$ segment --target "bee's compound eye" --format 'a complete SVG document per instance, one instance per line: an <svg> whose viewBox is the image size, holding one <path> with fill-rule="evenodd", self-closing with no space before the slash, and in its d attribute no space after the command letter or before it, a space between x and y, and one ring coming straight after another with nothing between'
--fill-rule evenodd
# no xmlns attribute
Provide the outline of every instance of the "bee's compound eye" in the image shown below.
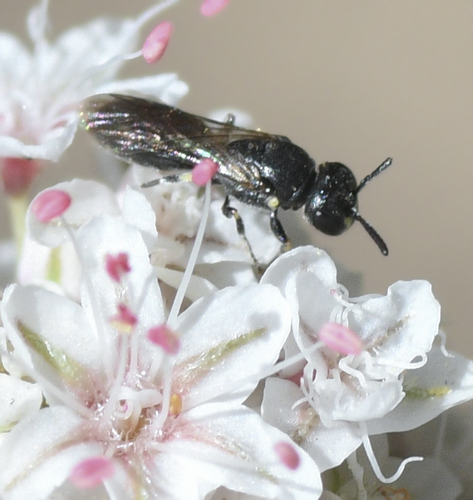
<svg viewBox="0 0 473 500"><path fill-rule="evenodd" d="M353 215L344 215L337 210L333 211L321 209L311 202L306 204L305 209L305 216L311 224L318 230L328 235L335 236L342 234L345 231L352 225L355 219Z"/></svg>

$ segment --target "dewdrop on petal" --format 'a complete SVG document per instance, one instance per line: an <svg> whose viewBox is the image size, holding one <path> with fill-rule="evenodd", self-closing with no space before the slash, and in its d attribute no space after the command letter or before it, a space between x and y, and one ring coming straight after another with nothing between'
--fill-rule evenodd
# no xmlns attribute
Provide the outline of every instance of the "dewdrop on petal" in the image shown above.
<svg viewBox="0 0 473 500"><path fill-rule="evenodd" d="M145 40L142 50L143 57L147 63L152 64L157 62L162 58L169 42L173 27L170 22L165 21L157 25L151 32Z"/></svg>
<svg viewBox="0 0 473 500"><path fill-rule="evenodd" d="M110 460L102 456L89 458L77 464L73 469L70 475L70 480L78 489L85 489L92 488L99 485L106 479L112 476L114 471L113 465Z"/></svg>
<svg viewBox="0 0 473 500"><path fill-rule="evenodd" d="M200 11L203 16L209 17L214 15L221 11L224 7L228 4L229 0L204 0L201 5Z"/></svg>
<svg viewBox="0 0 473 500"><path fill-rule="evenodd" d="M31 209L38 221L46 223L62 215L69 207L72 201L71 197L66 191L51 189L42 192L34 199L31 205Z"/></svg>
<svg viewBox="0 0 473 500"><path fill-rule="evenodd" d="M200 186L204 186L211 181L219 169L219 164L212 160L209 159L205 159L195 165L192 171L192 180L196 185Z"/></svg>
<svg viewBox="0 0 473 500"><path fill-rule="evenodd" d="M341 324L333 322L326 322L321 328L318 334L319 339L328 347L341 354L349 355L347 354L358 355L363 351L363 343L356 333Z"/></svg>

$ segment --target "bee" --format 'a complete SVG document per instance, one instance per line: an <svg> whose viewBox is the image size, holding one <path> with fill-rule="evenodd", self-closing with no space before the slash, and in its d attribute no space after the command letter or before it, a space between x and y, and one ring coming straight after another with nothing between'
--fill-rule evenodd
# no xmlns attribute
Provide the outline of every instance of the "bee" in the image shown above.
<svg viewBox="0 0 473 500"><path fill-rule="evenodd" d="M230 115L225 123L188 113L160 102L127 95L104 94L91 97L82 104L80 112L80 124L96 138L100 144L125 160L165 172L183 172L168 175L147 183L143 187L189 180L189 171L202 160L208 158L220 165L212 182L223 186L226 196L221 209L224 215L235 220L238 233L245 239L254 261L256 261L245 233L244 223L236 208L231 205L231 198L269 212L270 229L281 243L283 252L291 246L278 216L278 210L297 210L303 208L305 217L312 226L328 235L339 235L348 229L355 221L359 221L384 255L389 255L387 246L376 230L358 213L358 194L369 181L391 165L392 159L388 158L358 184L352 171L342 163L328 162L318 166L306 151L283 136L238 127L234 125L234 117Z"/></svg>

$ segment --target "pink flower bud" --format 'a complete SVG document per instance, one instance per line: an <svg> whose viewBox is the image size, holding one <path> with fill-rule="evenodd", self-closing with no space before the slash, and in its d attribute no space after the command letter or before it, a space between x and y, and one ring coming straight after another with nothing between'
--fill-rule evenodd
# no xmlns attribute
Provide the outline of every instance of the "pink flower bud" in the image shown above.
<svg viewBox="0 0 473 500"><path fill-rule="evenodd" d="M201 9L200 10L201 14L208 17L216 14L224 8L230 0L204 0L201 5Z"/></svg>
<svg viewBox="0 0 473 500"><path fill-rule="evenodd" d="M0 172L4 190L7 195L15 197L25 195L34 179L40 170L40 163L38 160L34 160L22 158L2 158L0 161Z"/></svg>
<svg viewBox="0 0 473 500"><path fill-rule="evenodd" d="M326 322L321 328L318 333L319 339L328 347L341 354L348 354L359 355L363 350L363 342L355 332L341 324L332 322Z"/></svg>
<svg viewBox="0 0 473 500"><path fill-rule="evenodd" d="M92 488L102 483L106 479L113 475L114 469L112 462L104 457L100 456L86 459L81 462L74 467L70 475L70 480L77 488L84 489Z"/></svg>
<svg viewBox="0 0 473 500"><path fill-rule="evenodd" d="M148 332L147 336L150 341L155 344L161 347L167 354L174 355L179 351L180 345L180 340L178 334L172 330L166 325L162 324L151 328Z"/></svg>
<svg viewBox="0 0 473 500"><path fill-rule="evenodd" d="M65 191L53 189L49 189L42 192L36 196L31 205L32 212L40 222L47 223L63 214L71 204L72 200L69 194Z"/></svg>
<svg viewBox="0 0 473 500"><path fill-rule="evenodd" d="M274 449L276 453L279 457L284 466L291 470L295 470L299 467L300 463L300 456L294 445L290 443L286 442L280 442L275 445Z"/></svg>
<svg viewBox="0 0 473 500"><path fill-rule="evenodd" d="M164 53L169 42L173 27L170 22L162 22L155 27L148 36L145 41L142 50L143 58L150 64L154 63L160 60Z"/></svg>
<svg viewBox="0 0 473 500"><path fill-rule="evenodd" d="M219 167L218 163L217 163L210 159L205 159L195 165L192 171L192 180L196 185L200 186L204 186L209 183L218 171Z"/></svg>

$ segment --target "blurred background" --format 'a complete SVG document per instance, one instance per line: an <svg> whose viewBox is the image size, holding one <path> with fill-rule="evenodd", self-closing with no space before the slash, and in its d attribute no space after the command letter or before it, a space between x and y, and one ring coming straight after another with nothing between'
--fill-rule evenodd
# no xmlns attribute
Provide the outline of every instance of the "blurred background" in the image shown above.
<svg viewBox="0 0 473 500"><path fill-rule="evenodd" d="M288 136L319 162L340 161L348 165L360 180L390 155L395 159L392 167L367 185L360 195L360 213L377 229L389 246L390 256L384 258L359 223L354 225L346 234L336 238L324 236L303 222L299 213L283 217L288 233L299 243L310 241L327 250L343 270L342 281L348 279L353 293L383 293L394 281L421 278L429 280L442 307L442 325L448 336L448 347L473 358L473 334L468 310L473 297L472 235L473 132L473 5L472 1L411 0L232 0L224 11L212 18L203 18L199 12L200 0L183 0L160 17L176 24L166 56L155 66L146 66L142 60L126 64L124 76L174 71L190 85L190 91L179 107L202 116L221 107L234 107L252 115L254 128ZM81 24L98 15L135 16L151 5L153 0L122 1L118 0L50 0L51 39L72 25ZM59 165L53 167L35 183L36 191L58 181L74 177L97 177L91 148L83 148L83 135L64 155ZM25 18L33 0L1 0L0 28L26 38ZM5 222L0 230L3 238L9 233ZM5 208L1 203L0 216L6 221Z"/></svg>

